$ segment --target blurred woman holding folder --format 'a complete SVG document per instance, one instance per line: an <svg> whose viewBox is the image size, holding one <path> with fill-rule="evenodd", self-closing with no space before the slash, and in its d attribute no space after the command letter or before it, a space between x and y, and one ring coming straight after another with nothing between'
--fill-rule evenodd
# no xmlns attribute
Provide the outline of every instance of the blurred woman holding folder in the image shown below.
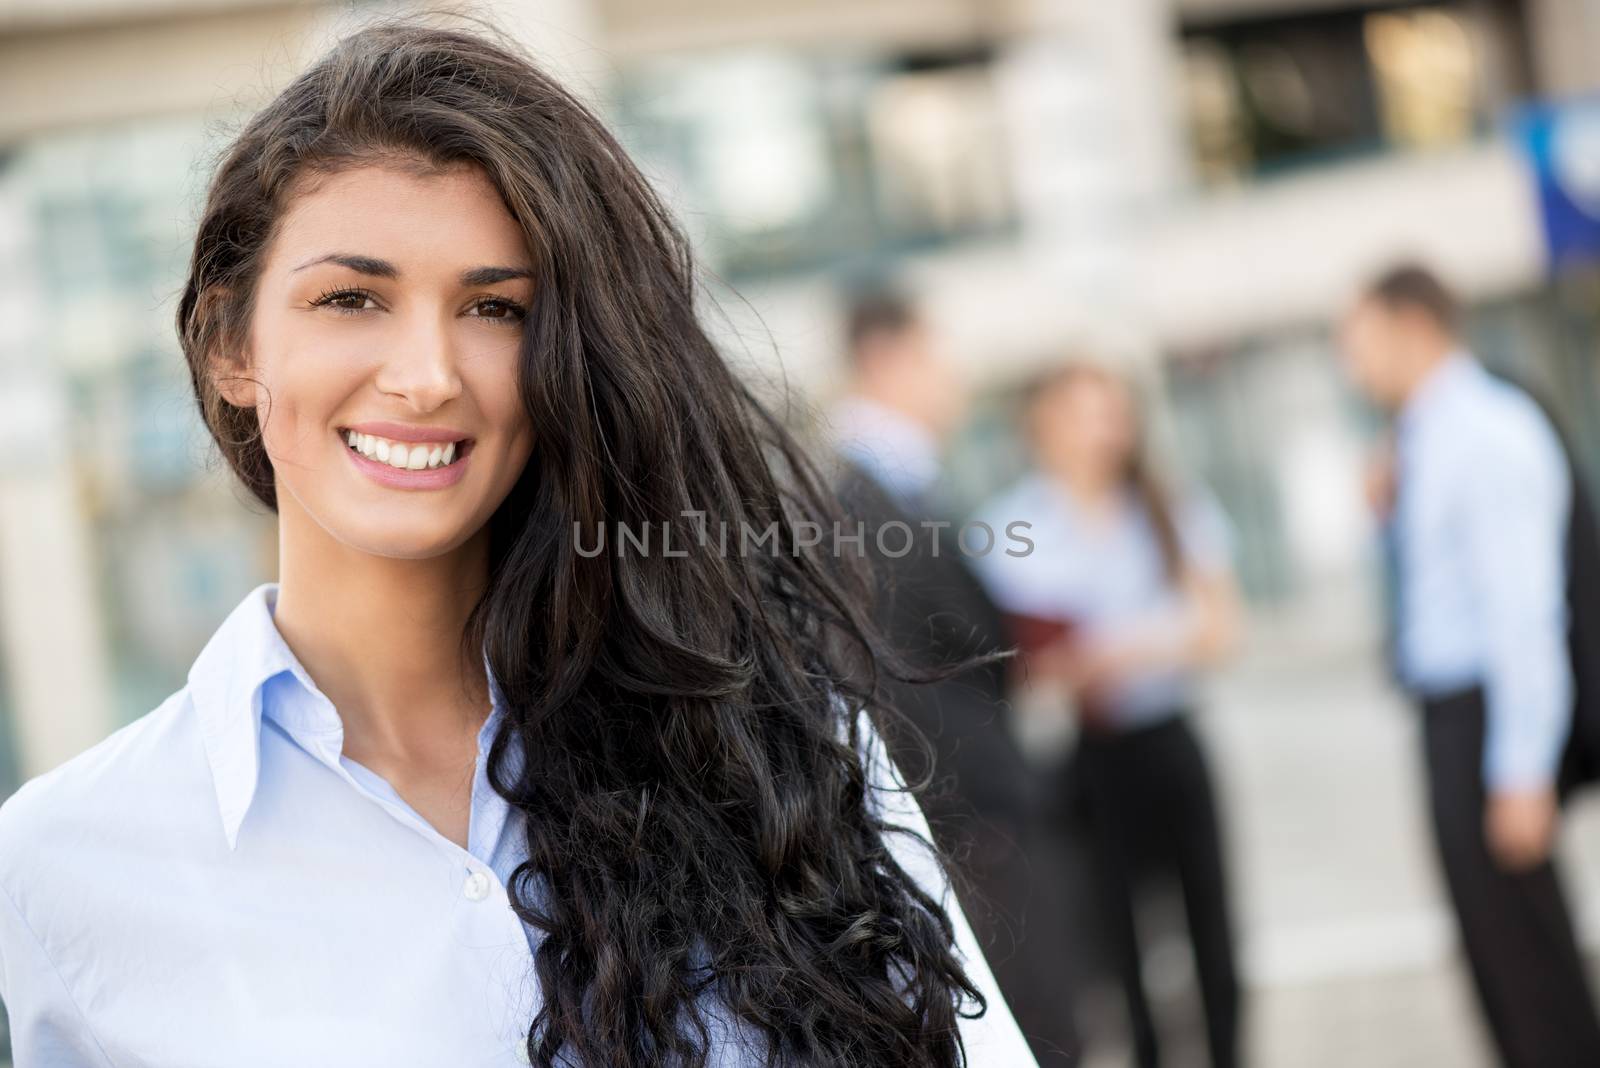
<svg viewBox="0 0 1600 1068"><path fill-rule="evenodd" d="M1126 993L1132 1042L1141 1068L1158 1064L1157 1030L1140 976L1135 898L1147 869L1175 873L1182 888L1214 1066L1237 1066L1240 1004L1221 829L1207 760L1189 723L1195 672L1223 657L1235 642L1239 610L1230 564L1230 540L1225 518L1208 496L1198 491L1171 494L1151 475L1144 452L1140 416L1132 383L1104 367L1076 361L1048 372L1030 388L1026 404L1032 469L977 515L996 530L1021 520L1032 548L993 552L973 561L1007 618L1026 680L1060 686L1070 695L1078 726L1073 775L1081 781L1104 899L1107 940Z"/></svg>

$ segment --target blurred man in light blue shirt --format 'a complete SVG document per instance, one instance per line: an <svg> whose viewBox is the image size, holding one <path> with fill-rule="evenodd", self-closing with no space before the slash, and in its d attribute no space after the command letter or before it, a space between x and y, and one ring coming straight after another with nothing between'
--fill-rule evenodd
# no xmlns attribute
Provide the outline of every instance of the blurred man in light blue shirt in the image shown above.
<svg viewBox="0 0 1600 1068"><path fill-rule="evenodd" d="M1391 520L1404 567L1396 638L1399 668L1409 688L1426 695L1443 695L1480 682L1485 687L1488 717L1482 776L1491 796L1536 795L1545 811L1570 723L1573 678L1566 648L1563 550L1570 494L1561 445L1541 412L1525 394L1488 374L1473 357L1458 348L1450 352L1411 395L1395 421L1396 481L1406 487ZM1525 843L1513 833L1497 844L1510 860L1539 858L1548 843L1546 834Z"/></svg>
<svg viewBox="0 0 1600 1068"><path fill-rule="evenodd" d="M1567 629L1565 542L1571 505L1570 470L1558 436L1539 406L1523 391L1489 374L1460 342L1455 301L1437 278L1418 266L1401 266L1376 281L1345 317L1340 338L1347 371L1360 390L1395 416L1392 450L1374 492L1395 564L1394 655L1399 678L1422 706L1432 814L1442 862L1480 998L1503 1056L1510 1066L1600 1064L1600 1031L1551 855L1558 809L1556 779L1572 721L1574 693Z"/></svg>

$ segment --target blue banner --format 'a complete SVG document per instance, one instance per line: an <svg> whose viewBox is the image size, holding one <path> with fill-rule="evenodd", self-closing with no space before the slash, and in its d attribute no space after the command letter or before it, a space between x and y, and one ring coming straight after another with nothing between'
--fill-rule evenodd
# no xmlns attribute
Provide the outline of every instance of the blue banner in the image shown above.
<svg viewBox="0 0 1600 1068"><path fill-rule="evenodd" d="M1523 110L1513 124L1536 180L1549 267L1554 272L1570 264L1600 262L1600 95L1558 103L1534 105Z"/></svg>

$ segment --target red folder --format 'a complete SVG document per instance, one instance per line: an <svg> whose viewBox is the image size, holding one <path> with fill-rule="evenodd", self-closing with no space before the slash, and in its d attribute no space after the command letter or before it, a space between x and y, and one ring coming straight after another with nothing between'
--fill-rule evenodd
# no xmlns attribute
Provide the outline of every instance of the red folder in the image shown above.
<svg viewBox="0 0 1600 1068"><path fill-rule="evenodd" d="M1054 617L1012 612L1006 612L1004 616L1011 638L1022 653L1031 654L1064 641L1070 640L1078 628L1077 621L1066 617Z"/></svg>

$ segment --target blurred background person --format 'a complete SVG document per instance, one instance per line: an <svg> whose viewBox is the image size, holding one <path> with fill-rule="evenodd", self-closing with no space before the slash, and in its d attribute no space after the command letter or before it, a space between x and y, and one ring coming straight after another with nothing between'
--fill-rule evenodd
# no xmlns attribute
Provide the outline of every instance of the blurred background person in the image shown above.
<svg viewBox="0 0 1600 1068"><path fill-rule="evenodd" d="M862 548L874 564L882 623L894 642L920 666L937 667L1008 648L1000 614L964 561L954 525L940 500L943 442L964 412L964 387L918 307L904 294L880 287L858 292L849 306L845 326L848 384L829 412L831 439L839 457L837 489L864 526ZM888 679L887 693L923 738L897 736L886 727L891 752L911 783L931 775L930 789L920 798L936 837L967 884L957 890L1008 1002L1042 1065L1075 1063L1078 1043L1071 1015L1070 958L1050 877L1058 861L1037 832L1039 786L1007 724L1007 663L997 659L939 682L915 684Z"/></svg>
<svg viewBox="0 0 1600 1068"><path fill-rule="evenodd" d="M1069 686L1081 726L1072 774L1079 779L1093 836L1109 948L1124 989L1132 1044L1140 1068L1160 1064L1158 1029L1143 982L1137 900L1149 871L1175 876L1181 885L1213 1066L1229 1068L1240 1063L1240 991L1224 841L1211 769L1189 721L1197 700L1190 682L1196 670L1216 662L1234 645L1239 620L1227 527L1219 508L1199 489L1171 492L1152 475L1142 443L1141 420L1132 383L1108 368L1091 362L1073 362L1046 374L1030 391L1026 411L1033 470L979 511L980 519L998 530L1025 521L1032 549L995 551L978 559L996 603L1035 634L1053 621L1060 633L1044 640L1030 637L1029 671L1057 678Z"/></svg>
<svg viewBox="0 0 1600 1068"><path fill-rule="evenodd" d="M931 517L942 508L938 498L943 442L965 413L965 386L952 363L940 351L930 325L906 295L881 286L862 290L851 298L846 314L845 335L847 376L841 395L828 411L828 423L841 456L893 497L899 507L917 517Z"/></svg>
<svg viewBox="0 0 1600 1068"><path fill-rule="evenodd" d="M1442 866L1484 1014L1504 1061L1513 1068L1600 1064L1600 1027L1552 853L1558 818L1557 781L1572 722L1573 676L1567 639L1565 543L1572 500L1568 464L1558 435L1543 411L1526 393L1486 371L1459 336L1456 299L1429 269L1410 264L1394 267L1373 281L1343 318L1340 335L1346 370L1359 391L1394 416L1393 438L1376 464L1372 495L1382 511L1394 561L1394 660L1400 679L1421 707L1431 815Z"/></svg>

